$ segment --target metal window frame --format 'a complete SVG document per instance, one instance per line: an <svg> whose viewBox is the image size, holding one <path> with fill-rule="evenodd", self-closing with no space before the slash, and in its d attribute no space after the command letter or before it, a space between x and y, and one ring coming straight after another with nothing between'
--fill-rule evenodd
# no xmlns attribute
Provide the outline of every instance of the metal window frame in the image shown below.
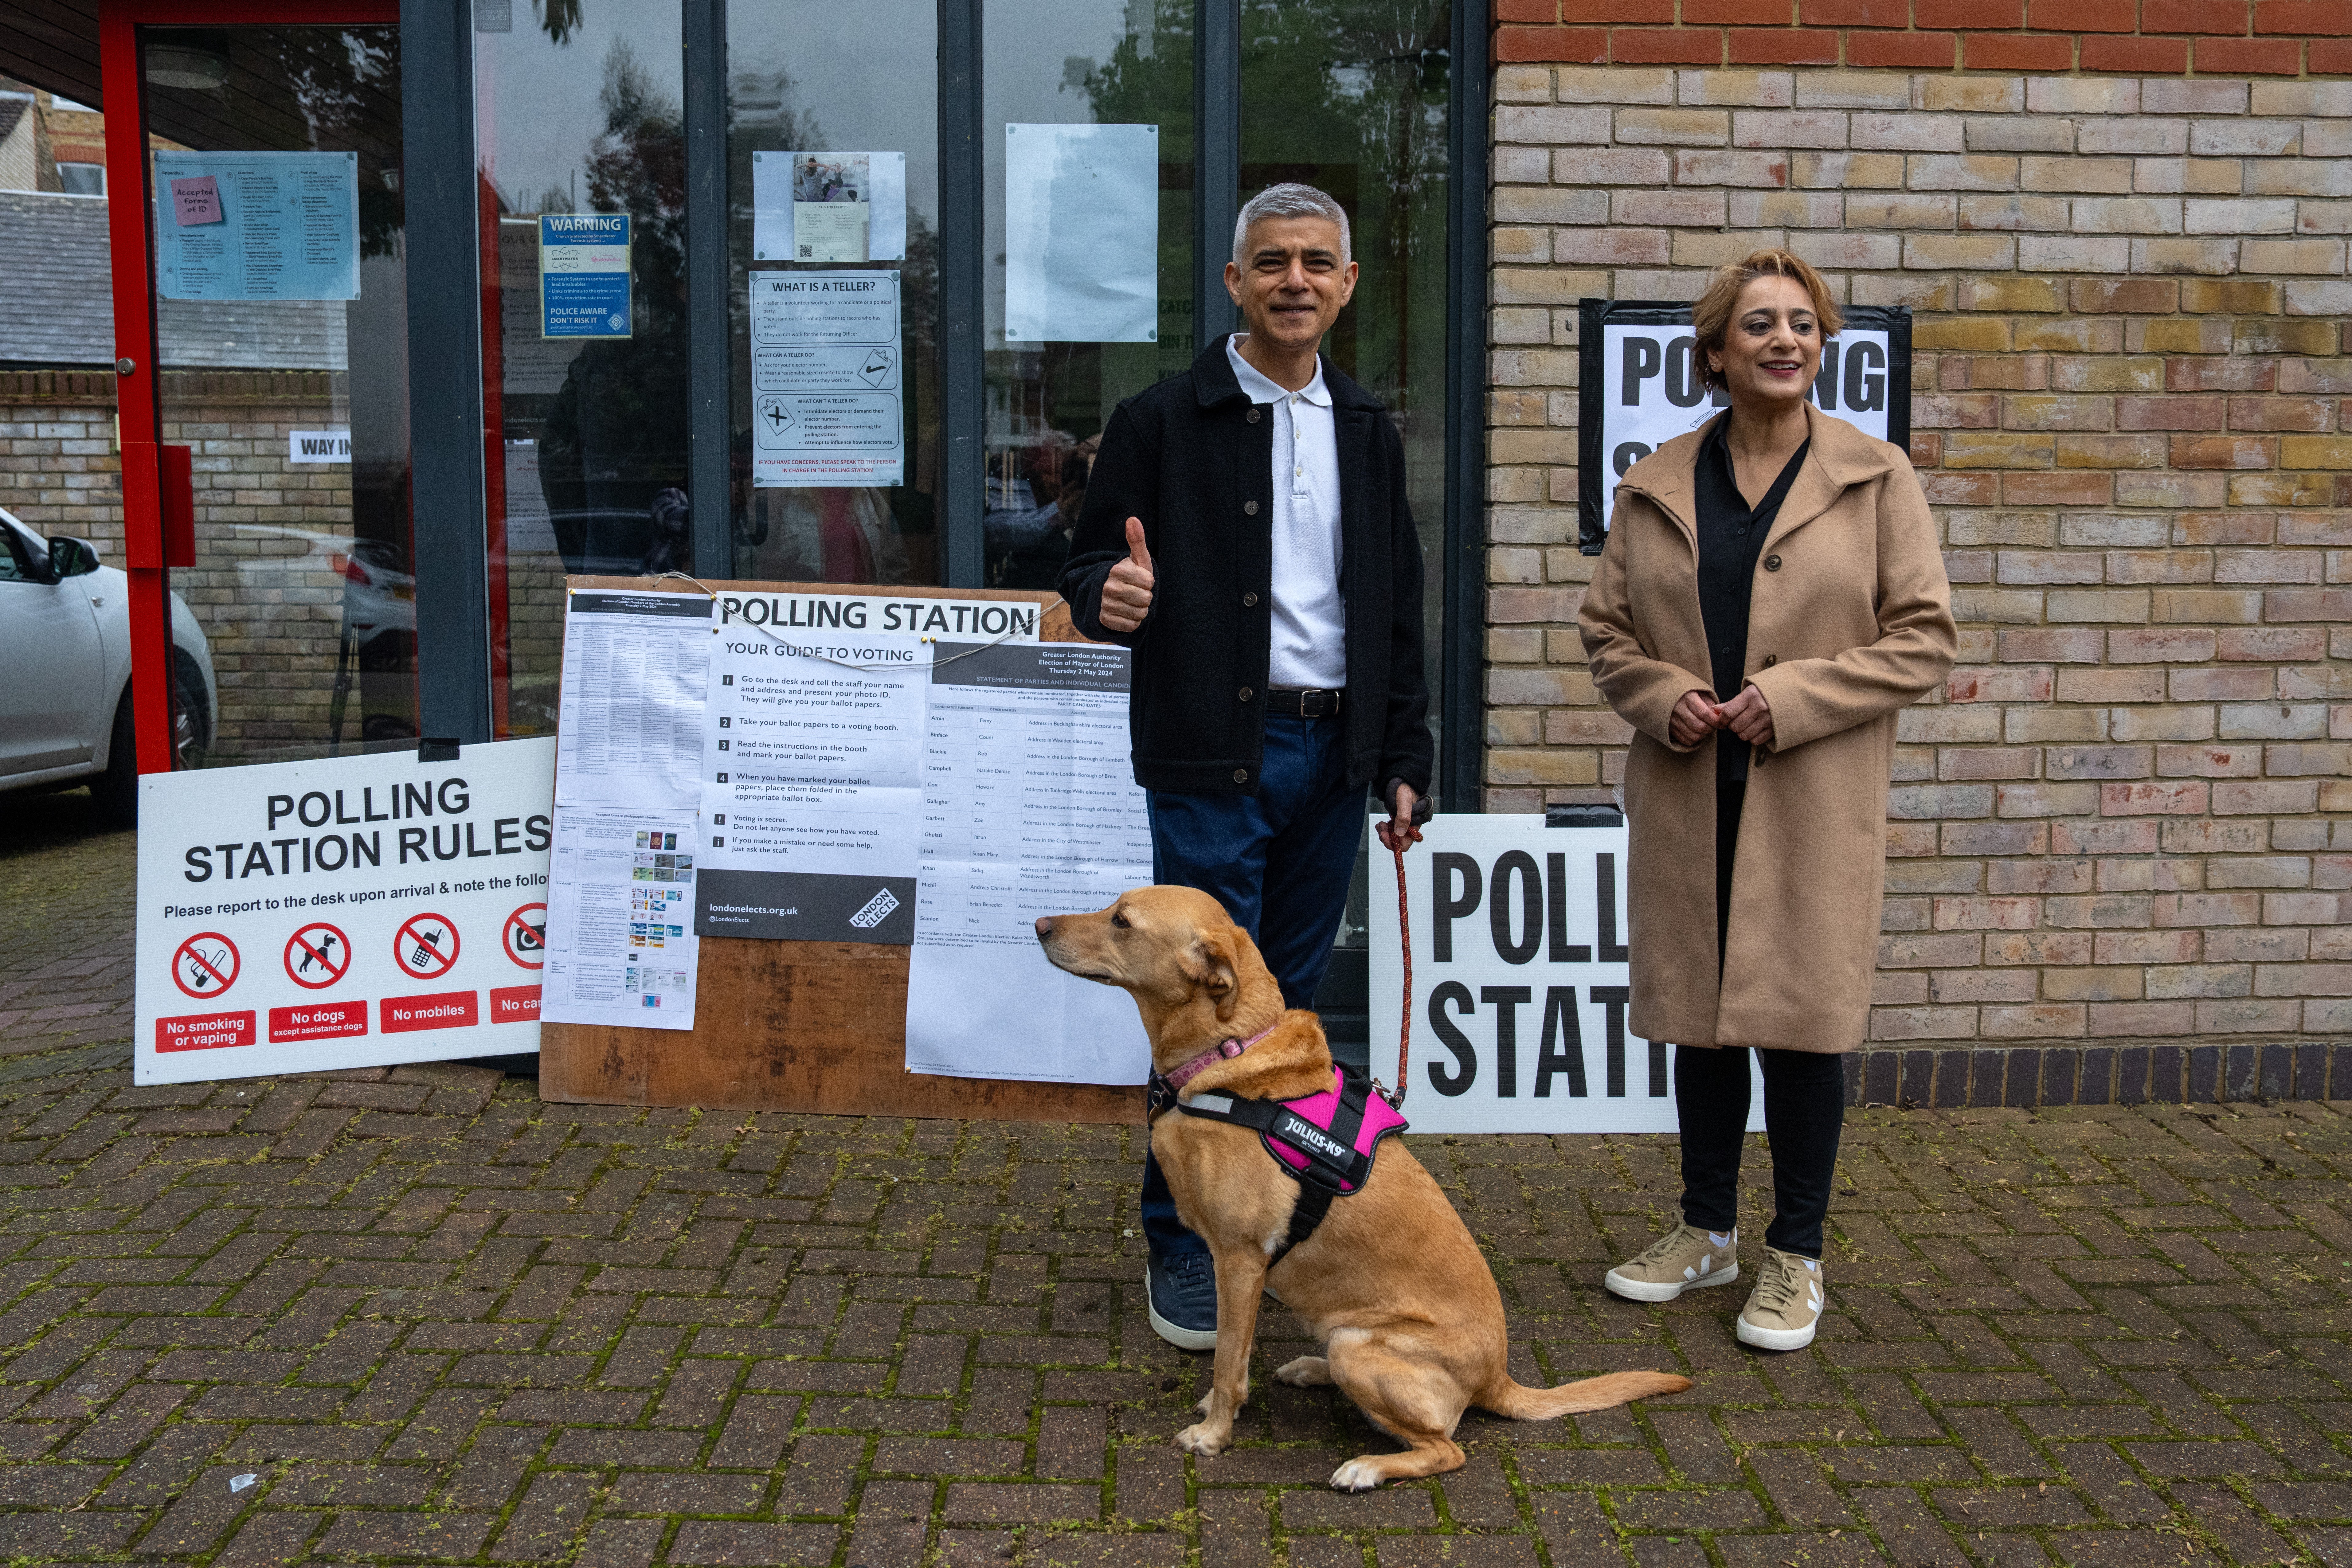
<svg viewBox="0 0 2352 1568"><path fill-rule="evenodd" d="M411 401L420 623L420 693L425 733L475 742L491 736L491 647L484 537L486 483L481 416L471 0L400 0L410 268ZM1483 754L1485 429L1485 351L1490 0L1454 0L1451 9L1447 295L1445 514L1442 553L1444 658L1437 700L1444 737L1436 789L1448 810L1477 810ZM939 108L943 567L948 586L978 587L983 574L984 384L983 0L939 0ZM681 0L687 146L692 517L696 571L705 575L731 574L732 440L727 167L726 0ZM1194 312L1196 345L1232 327L1222 272L1239 199L1241 37L1239 0L1200 0L1195 48Z"/></svg>
<svg viewBox="0 0 2352 1568"><path fill-rule="evenodd" d="M486 458L481 348L480 216L477 184L473 20L470 0L401 0L403 157L408 301L411 519L416 602L420 733L424 738L470 744L493 740L491 609L488 600Z"/></svg>
<svg viewBox="0 0 2352 1568"><path fill-rule="evenodd" d="M1445 519L1441 559L1444 654L1438 697L1443 738L1436 783L1439 804L1450 812L1476 812L1482 807L1484 741L1483 693L1486 661L1484 569L1486 481L1486 286L1487 243L1490 0L1451 0L1447 299Z"/></svg>
<svg viewBox="0 0 2352 1568"><path fill-rule="evenodd" d="M942 491L937 512L946 586L963 588L982 587L985 569L983 526L985 468L984 355L985 260L982 0L939 0L940 336L941 364Z"/></svg>
<svg viewBox="0 0 2352 1568"><path fill-rule="evenodd" d="M689 413L688 492L694 571L700 577L718 581L733 577L730 280L728 247L727 68L726 0L682 0L683 108L686 145L686 201Z"/></svg>

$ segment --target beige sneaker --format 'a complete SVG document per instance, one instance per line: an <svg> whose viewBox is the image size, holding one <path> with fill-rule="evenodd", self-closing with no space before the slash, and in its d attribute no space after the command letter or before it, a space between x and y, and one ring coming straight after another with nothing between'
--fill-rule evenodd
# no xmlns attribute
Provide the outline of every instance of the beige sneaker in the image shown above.
<svg viewBox="0 0 2352 1568"><path fill-rule="evenodd" d="M1772 1351L1792 1351L1811 1343L1825 1307L1825 1292L1820 1263L1768 1246L1762 1274L1735 1325L1738 1339L1745 1344Z"/></svg>
<svg viewBox="0 0 2352 1568"><path fill-rule="evenodd" d="M1674 1300L1685 1289L1732 1282L1740 1276L1737 1258L1738 1233L1736 1227L1727 1235L1713 1234L1685 1223L1633 1258L1608 1271L1603 1283L1611 1292L1636 1301L1655 1302Z"/></svg>

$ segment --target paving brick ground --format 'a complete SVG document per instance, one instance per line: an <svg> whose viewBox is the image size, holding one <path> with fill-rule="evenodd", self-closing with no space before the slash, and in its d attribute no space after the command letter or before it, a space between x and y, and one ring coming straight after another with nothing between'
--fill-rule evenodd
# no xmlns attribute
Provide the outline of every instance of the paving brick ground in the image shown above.
<svg viewBox="0 0 2352 1568"><path fill-rule="evenodd" d="M1415 1140L1493 1257L1509 1303L1522 1378L1658 1364L1696 1375L1689 1394L1569 1424L1465 1423L1471 1467L1438 1481L1349 1499L1318 1485L1339 1458L1381 1442L1331 1392L1273 1386L1265 1370L1299 1351L1296 1323L1271 1311L1240 1447L1203 1463L1171 1447L1206 1369L1151 1337L1138 1301L1134 1134L1117 1129L617 1110L540 1105L530 1080L446 1065L353 1079L134 1089L126 1068L128 837L79 837L65 800L37 820L0 809L0 1559L167 1561L238 1567L310 1561L634 1564L1267 1565L1805 1564L2352 1563L2351 1105L1855 1113L1851 1123L1830 1265L1833 1314L1811 1352L1762 1358L1732 1342L1736 1289L1654 1310L1611 1300L1596 1285L1604 1260L1646 1239L1673 1188L1663 1140Z"/></svg>

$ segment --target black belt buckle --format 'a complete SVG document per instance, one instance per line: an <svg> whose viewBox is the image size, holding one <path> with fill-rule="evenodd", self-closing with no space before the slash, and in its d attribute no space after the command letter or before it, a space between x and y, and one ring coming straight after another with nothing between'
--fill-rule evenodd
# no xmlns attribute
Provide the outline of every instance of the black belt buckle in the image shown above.
<svg viewBox="0 0 2352 1568"><path fill-rule="evenodd" d="M1309 720L1338 715L1342 695L1339 690L1317 689L1286 689L1270 693L1271 704L1276 711Z"/></svg>

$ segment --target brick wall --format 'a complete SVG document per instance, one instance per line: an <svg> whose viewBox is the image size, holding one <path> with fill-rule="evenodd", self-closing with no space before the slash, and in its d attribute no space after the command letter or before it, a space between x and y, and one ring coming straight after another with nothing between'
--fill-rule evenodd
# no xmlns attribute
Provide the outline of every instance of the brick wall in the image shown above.
<svg viewBox="0 0 2352 1568"><path fill-rule="evenodd" d="M2171 1039L2263 1040L2352 1034L2352 354L2345 237L2352 232L2352 81L1706 69L1504 63L1496 75L1487 809L1610 797L1629 732L1595 698L1572 622L1592 562L1576 551L1577 299L1689 299L1712 264L1782 242L1826 270L1844 299L1915 310L1914 454L1943 532L1961 630L1960 666L1947 689L1903 716L1874 1039L1953 1045ZM2294 12L2352 27L2352 3Z"/></svg>
<svg viewBox="0 0 2352 1568"><path fill-rule="evenodd" d="M1498 61L1636 65L1845 67L1875 69L2103 72L2297 77L2352 73L2352 6L2340 0L1498 0L1496 51Z"/></svg>

